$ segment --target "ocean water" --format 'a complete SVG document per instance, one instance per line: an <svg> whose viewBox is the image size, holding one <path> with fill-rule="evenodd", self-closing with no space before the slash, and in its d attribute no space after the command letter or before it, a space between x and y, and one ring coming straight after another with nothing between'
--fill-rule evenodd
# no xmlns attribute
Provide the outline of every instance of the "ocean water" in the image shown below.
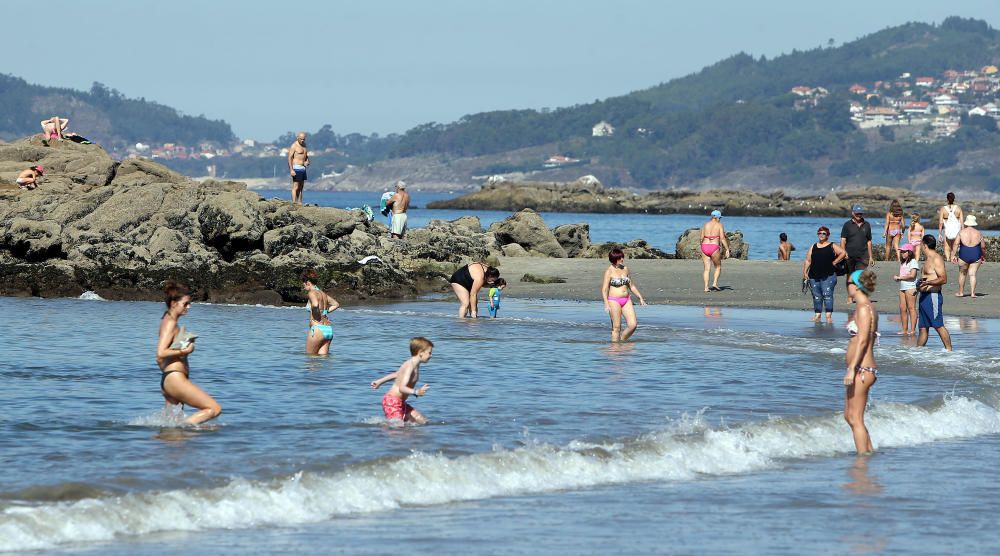
<svg viewBox="0 0 1000 556"><path fill-rule="evenodd" d="M592 242L624 242L636 239L646 240L651 245L670 253L674 252L677 239L687 229L701 227L708 219L708 215L694 214L660 215L640 214L561 213L541 212L541 216L550 228L558 225L576 223L589 223ZM723 221L728 231L739 230L750 245L749 259L754 260L771 260L777 257L778 234L784 232L796 248L792 253L791 260L804 260L807 248L817 239L816 230L821 224L830 228L834 241L839 241L840 230L849 217L839 218L801 216L780 217L725 216ZM509 211L476 211L421 208L431 201L455 197L457 193L411 191L412 206L408 213L408 224L411 228L425 226L432 219L452 220L467 215L478 216L484 227L511 216ZM306 190L305 202L341 208L353 208L367 204L375 209L377 219L380 192L310 192ZM886 207L869 207L873 212L869 215L875 243L883 243L882 232ZM290 199L290 192L286 190L256 191L266 198ZM936 220L932 224L926 217L921 221L936 234ZM983 235L1000 235L1000 231L983 230Z"/></svg>
<svg viewBox="0 0 1000 556"><path fill-rule="evenodd" d="M193 380L218 399L225 411L210 427L177 428L177 415L163 414L154 351L162 304L88 299L0 299L0 467L0 551L88 554L173 554L201 549L220 554L271 553L384 554L400 550L439 554L662 553L996 553L1000 546L994 525L999 491L993 463L1000 457L1000 321L948 318L957 351L943 354L935 337L923 350L894 335L899 326L883 314L879 366L868 422L878 454L858 459L841 412L843 401L844 316L838 313L835 326L813 325L809 312L654 306L639 308L640 328L633 343L611 346L606 318L599 303L506 299L497 320L457 321L452 299L434 297L398 304L346 307L334 314L335 341L328 359L303 355L306 313L300 308L195 304L182 323L200 335L191 363ZM368 383L403 362L412 335L425 335L435 342L434 357L420 370L430 392L413 403L431 419L426 426L397 426L381 418L380 396Z"/></svg>

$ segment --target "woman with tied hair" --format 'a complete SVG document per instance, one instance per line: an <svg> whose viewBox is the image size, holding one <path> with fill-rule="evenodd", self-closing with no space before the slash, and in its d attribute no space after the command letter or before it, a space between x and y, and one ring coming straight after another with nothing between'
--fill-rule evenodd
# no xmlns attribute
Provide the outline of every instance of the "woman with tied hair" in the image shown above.
<svg viewBox="0 0 1000 556"><path fill-rule="evenodd" d="M878 334L878 315L869 299L877 284L877 276L871 270L856 270L850 276L848 282L848 292L856 304L854 320L849 323L848 330L851 336L846 353L846 372L843 378L845 389L845 403L844 416L851 429L858 455L872 454L874 450L869 433L864 422L864 416L870 388L877 382L877 368L873 349L877 342Z"/></svg>
<svg viewBox="0 0 1000 556"><path fill-rule="evenodd" d="M174 347L180 328L178 324L179 319L187 314L191 303L191 298L186 287L169 279L165 284L164 297L167 309L160 322L156 359L161 371L160 387L167 407L182 404L191 406L200 410L186 419L186 423L195 425L217 417L222 411L221 406L209 395L191 381L188 357L195 349L194 339L181 338L180 348Z"/></svg>
<svg viewBox="0 0 1000 556"><path fill-rule="evenodd" d="M901 259L899 251L900 241L904 226L904 214L899 200L892 200L889 210L886 214L883 236L885 239L885 247L884 260L888 262L892 249L896 249L897 263Z"/></svg>
<svg viewBox="0 0 1000 556"><path fill-rule="evenodd" d="M955 203L955 196L952 191L946 194L947 204L941 207L938 211L938 225L939 229L938 238L941 242L943 238L944 259L949 262L956 256L958 235L962 229L962 222L964 218L964 214L961 207Z"/></svg>
<svg viewBox="0 0 1000 556"><path fill-rule="evenodd" d="M339 303L331 296L322 291L317 284L318 276L315 270L307 269L302 272L301 277L303 288L307 293L308 300L306 308L309 313L309 327L306 344L306 353L310 355L328 355L333 336L333 327L328 315L340 307Z"/></svg>
<svg viewBox="0 0 1000 556"><path fill-rule="evenodd" d="M485 285L492 286L500 276L499 270L482 262L474 262L460 268L454 272L449 281L455 294L459 301L458 318L470 317L474 319L478 317L478 293Z"/></svg>
<svg viewBox="0 0 1000 556"><path fill-rule="evenodd" d="M623 342L628 340L637 329L637 321L634 306L631 299L632 292L638 297L641 305L647 305L643 297L630 277L629 269L623 262L625 257L624 252L618 248L610 250L608 257L611 264L604 274L602 285L602 297L606 312L608 312L611 320L611 342ZM620 328L623 316L626 322L626 327L624 331Z"/></svg>

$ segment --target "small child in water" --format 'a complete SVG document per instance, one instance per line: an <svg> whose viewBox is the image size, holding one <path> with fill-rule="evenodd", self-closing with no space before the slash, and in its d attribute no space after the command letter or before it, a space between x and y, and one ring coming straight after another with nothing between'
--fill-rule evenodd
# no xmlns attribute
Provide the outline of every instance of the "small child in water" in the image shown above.
<svg viewBox="0 0 1000 556"><path fill-rule="evenodd" d="M779 235L778 260L785 261L789 260L791 251L795 250L794 245L789 242L786 234L782 232Z"/></svg>
<svg viewBox="0 0 1000 556"><path fill-rule="evenodd" d="M493 286L488 290L489 304L489 313L492 318L496 318L500 305L501 292L504 290L507 284L506 280L504 278L500 278L495 281Z"/></svg>
<svg viewBox="0 0 1000 556"><path fill-rule="evenodd" d="M382 406L385 417L390 420L397 419L406 422L411 421L421 424L426 424L426 419L421 413L406 402L407 398L411 395L418 397L424 396L430 385L425 384L418 389L416 385L418 381L420 365L429 361L432 355L433 343L424 337L413 337L410 342L410 349L411 357L404 361L397 371L371 382L372 389L378 389L382 384L391 380L395 380L394 384L382 399Z"/></svg>

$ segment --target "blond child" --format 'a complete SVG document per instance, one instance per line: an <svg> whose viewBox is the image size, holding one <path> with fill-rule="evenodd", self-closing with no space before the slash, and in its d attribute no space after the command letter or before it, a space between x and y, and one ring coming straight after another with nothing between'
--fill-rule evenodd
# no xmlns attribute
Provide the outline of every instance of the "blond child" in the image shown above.
<svg viewBox="0 0 1000 556"><path fill-rule="evenodd" d="M407 398L411 395L418 397L424 396L430 385L425 384L418 389L416 386L419 379L420 365L430 360L433 349L433 342L423 337L413 337L410 342L410 351L411 357L402 363L398 370L370 383L373 389L378 389L382 384L391 380L395 381L392 387L384 396L382 400L382 406L384 414L387 419L397 419L405 422L412 421L418 424L425 424L427 420L421 413L406 402Z"/></svg>

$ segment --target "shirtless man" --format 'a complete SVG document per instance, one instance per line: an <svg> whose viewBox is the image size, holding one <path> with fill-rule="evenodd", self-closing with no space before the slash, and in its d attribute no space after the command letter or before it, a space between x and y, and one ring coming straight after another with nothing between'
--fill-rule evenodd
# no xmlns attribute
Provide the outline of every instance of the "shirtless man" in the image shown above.
<svg viewBox="0 0 1000 556"><path fill-rule="evenodd" d="M922 243L926 247L925 251L926 261L922 269L922 275L917 284L919 295L918 309L919 317L919 327L918 346L923 346L928 342L929 328L933 327L939 335L947 352L953 350L950 335L944 326L942 309L943 297L940 288L947 283L947 275L944 259L936 250L937 242L933 235L928 234L923 236Z"/></svg>
<svg viewBox="0 0 1000 556"><path fill-rule="evenodd" d="M20 172L15 181L18 186L22 189L33 190L39 185L39 178L44 174L44 167L40 165L36 165Z"/></svg>
<svg viewBox="0 0 1000 556"><path fill-rule="evenodd" d="M409 195L406 191L406 183L401 180L396 183L395 189L396 193L387 201L387 206L391 207L392 215L391 233L392 237L402 239L405 234L407 227L407 211L410 199Z"/></svg>
<svg viewBox="0 0 1000 556"><path fill-rule="evenodd" d="M306 132L299 132L295 142L288 148L288 165L292 182L292 202L302 205L302 193L307 176L306 169L310 164L305 141L306 137Z"/></svg>

